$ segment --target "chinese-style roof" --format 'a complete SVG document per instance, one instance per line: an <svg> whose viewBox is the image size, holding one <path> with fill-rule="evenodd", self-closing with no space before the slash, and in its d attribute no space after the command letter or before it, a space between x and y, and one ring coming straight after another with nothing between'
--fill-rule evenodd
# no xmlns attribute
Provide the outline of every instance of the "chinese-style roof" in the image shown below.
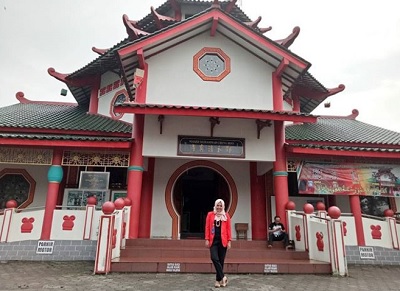
<svg viewBox="0 0 400 291"><path fill-rule="evenodd" d="M316 146L316 143L323 141L325 146L330 145L330 146L351 147L356 144L357 147L368 148L380 146L400 146L400 133L372 125L354 119L342 118L319 117L316 124L304 124L290 125L286 127L286 141L291 145L300 144L308 146Z"/></svg>
<svg viewBox="0 0 400 291"><path fill-rule="evenodd" d="M214 1L182 0L177 0L173 2L201 7L201 11L193 16L181 21L164 21L164 27L160 28L152 12L142 19L134 22L134 27L143 32L142 34L137 34L137 39L133 39L128 37L107 50L94 50L103 52L103 54L82 68L67 76L65 80L72 80L94 75L98 75L110 70L121 70L121 66L118 54L118 50L148 38L186 22L205 13L210 10ZM268 30L258 28L255 21L251 22L251 19L236 5L231 5L231 1L220 1L220 10L241 24L252 30L260 36L270 41L283 50L294 55L287 47L284 41L273 41L264 36L262 33ZM290 86L295 83L310 88L314 91L323 94L327 94L328 90L307 71L293 79L289 75L283 78L284 90L284 94L288 95ZM90 85L82 86L75 86L67 84L69 89L79 104L83 106L88 107L90 96ZM301 111L309 113L319 105L326 97L322 99L309 98L306 96L299 96ZM154 10L158 15L165 15L174 8L170 0L166 2ZM135 90L133 86L133 80L124 79L131 98L135 98ZM132 79L133 71L137 65L137 61L133 62L129 58L129 67L124 67L124 71L128 69L131 70L125 74ZM231 6L228 14L225 9L229 6ZM253 22L253 26L248 24ZM289 42L293 42L293 38Z"/></svg>
<svg viewBox="0 0 400 291"><path fill-rule="evenodd" d="M44 102L33 102L31 103L22 103L0 108L0 132L4 132L5 128L8 134L13 132L18 134L23 130L49 130L72 131L83 134L87 132L97 133L99 136L115 134L122 136L131 134L131 125L121 121L114 120L105 116L92 114L88 114L85 109L75 104L67 104L63 103L59 104L54 103L48 104Z"/></svg>

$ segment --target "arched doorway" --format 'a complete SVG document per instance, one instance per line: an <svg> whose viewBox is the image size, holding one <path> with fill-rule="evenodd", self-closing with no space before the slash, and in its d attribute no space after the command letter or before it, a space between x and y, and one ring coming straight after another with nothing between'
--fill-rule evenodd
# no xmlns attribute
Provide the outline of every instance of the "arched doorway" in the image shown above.
<svg viewBox="0 0 400 291"><path fill-rule="evenodd" d="M224 199L227 208L230 204L231 197L228 183L227 182L222 175L213 169L199 166L200 167L191 168L181 174L176 181L173 192L173 203L178 215L180 216L180 235L181 239L190 238L204 238L204 229L206 216L208 212L212 210L215 200L219 198Z"/></svg>

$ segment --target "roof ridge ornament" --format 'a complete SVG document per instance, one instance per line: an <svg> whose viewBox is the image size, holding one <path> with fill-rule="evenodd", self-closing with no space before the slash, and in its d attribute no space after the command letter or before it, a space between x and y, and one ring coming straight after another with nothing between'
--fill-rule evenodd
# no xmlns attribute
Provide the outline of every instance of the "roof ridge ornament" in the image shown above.
<svg viewBox="0 0 400 291"><path fill-rule="evenodd" d="M158 29L162 29L164 27L163 22L167 21L172 22L176 22L176 19L171 17L162 15L157 12L154 8L155 7L151 6L151 14L152 14L155 21Z"/></svg>
<svg viewBox="0 0 400 291"><path fill-rule="evenodd" d="M67 78L68 74L64 74L57 72L54 68L50 67L47 71L48 71L49 75L53 77L62 82L67 83L66 76Z"/></svg>
<svg viewBox="0 0 400 291"><path fill-rule="evenodd" d="M171 6L174 11L175 19L175 21L181 21L182 19L182 14L181 7L180 3L177 2L177 0L169 0L169 2Z"/></svg>
<svg viewBox="0 0 400 291"><path fill-rule="evenodd" d="M359 114L359 111L357 109L353 109L351 114L346 116L328 115L322 115L318 116L321 118L332 119L341 119L356 120Z"/></svg>
<svg viewBox="0 0 400 291"><path fill-rule="evenodd" d="M234 7L237 1L238 0L230 0L228 4L225 8L225 11L228 13L230 13Z"/></svg>
<svg viewBox="0 0 400 291"><path fill-rule="evenodd" d="M123 22L129 37L132 39L130 40L135 40L139 38L142 36L148 35L149 33L137 28L137 21L131 21L125 13L123 16Z"/></svg>
<svg viewBox="0 0 400 291"><path fill-rule="evenodd" d="M212 5L211 6L212 8L216 8L221 9L221 4L220 6L219 0L214 0Z"/></svg>
<svg viewBox="0 0 400 291"><path fill-rule="evenodd" d="M100 55L104 55L108 50L109 52L109 49L99 49L95 47L92 47L92 51Z"/></svg>
<svg viewBox="0 0 400 291"><path fill-rule="evenodd" d="M281 45L287 48L292 45L295 40L298 36L300 32L300 27L296 26L297 27L294 27L291 34L285 38L283 39L278 40L274 41Z"/></svg>
<svg viewBox="0 0 400 291"><path fill-rule="evenodd" d="M17 92L15 96L16 96L16 98L21 104L25 104L30 103L30 100L29 100L24 97L24 93L22 91L18 91L20 92Z"/></svg>
<svg viewBox="0 0 400 291"><path fill-rule="evenodd" d="M243 23L253 28L257 28L258 25L262 19L262 18L260 15L257 19L251 22L245 22Z"/></svg>

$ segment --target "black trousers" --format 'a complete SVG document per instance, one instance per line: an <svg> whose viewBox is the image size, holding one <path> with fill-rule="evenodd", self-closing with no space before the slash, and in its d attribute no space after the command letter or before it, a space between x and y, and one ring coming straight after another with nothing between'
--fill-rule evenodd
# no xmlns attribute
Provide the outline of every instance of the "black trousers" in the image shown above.
<svg viewBox="0 0 400 291"><path fill-rule="evenodd" d="M216 272L216 281L220 281L222 280L224 276L224 272L223 270L224 266L224 262L227 250L227 248L222 245L222 241L218 238L214 238L212 246L210 247L210 251L211 259L215 268Z"/></svg>
<svg viewBox="0 0 400 291"><path fill-rule="evenodd" d="M283 241L285 247L288 246L289 242L288 236L287 233L282 233L278 236L275 236L272 231L270 234L269 232L268 244L271 245L273 241Z"/></svg>

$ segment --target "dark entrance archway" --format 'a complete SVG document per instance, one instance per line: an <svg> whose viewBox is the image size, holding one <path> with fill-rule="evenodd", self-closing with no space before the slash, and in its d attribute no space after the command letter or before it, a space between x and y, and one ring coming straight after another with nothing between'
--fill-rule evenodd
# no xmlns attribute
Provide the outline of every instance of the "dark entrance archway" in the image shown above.
<svg viewBox="0 0 400 291"><path fill-rule="evenodd" d="M217 172L210 168L204 167L196 167L188 170L181 175L177 180L174 187L173 196L174 206L180 217L180 235L181 239L190 238L204 238L204 229L206 216L208 212L212 210L215 200L219 198L224 199L226 206L230 205L230 193L228 184L224 178Z"/></svg>

